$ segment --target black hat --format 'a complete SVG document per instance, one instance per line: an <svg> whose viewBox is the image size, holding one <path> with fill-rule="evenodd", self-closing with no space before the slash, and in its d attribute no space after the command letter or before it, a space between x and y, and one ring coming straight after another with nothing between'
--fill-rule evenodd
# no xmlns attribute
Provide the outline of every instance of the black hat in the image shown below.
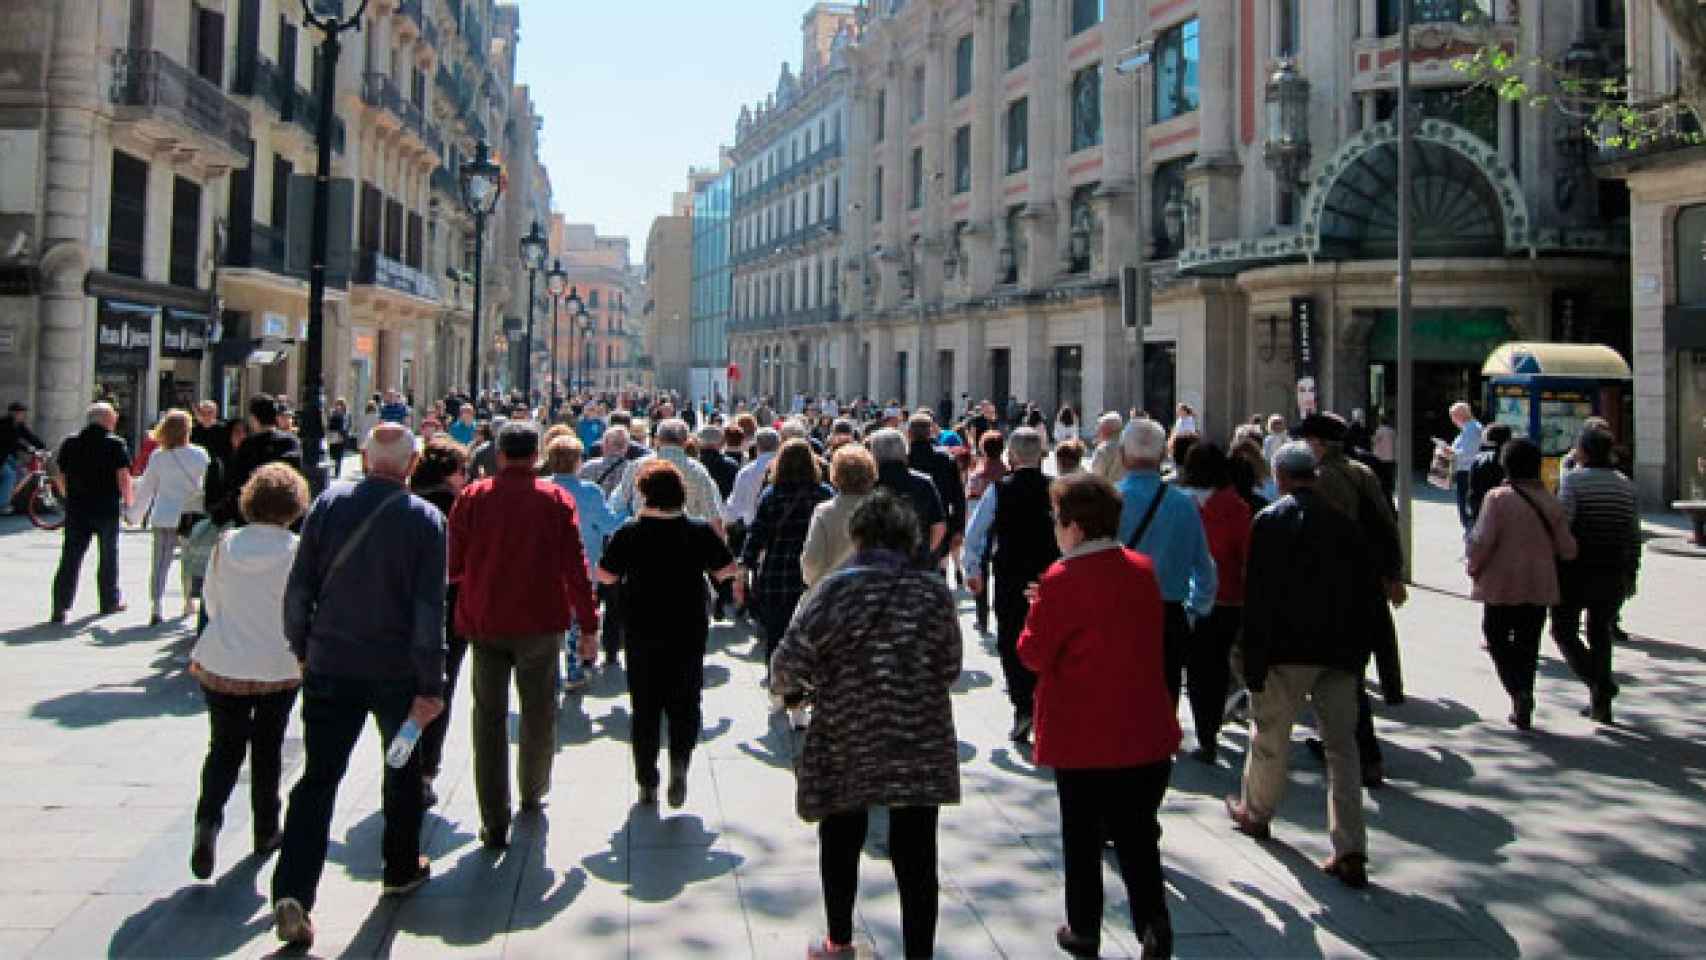
<svg viewBox="0 0 1706 960"><path fill-rule="evenodd" d="M9 413L27 412L29 408L24 404L20 402L13 402L9 404L7 409Z"/></svg>
<svg viewBox="0 0 1706 960"><path fill-rule="evenodd" d="M1343 443L1347 433L1347 422L1335 413L1313 413L1306 417L1290 431L1290 437L1297 439L1314 439L1331 443Z"/></svg>

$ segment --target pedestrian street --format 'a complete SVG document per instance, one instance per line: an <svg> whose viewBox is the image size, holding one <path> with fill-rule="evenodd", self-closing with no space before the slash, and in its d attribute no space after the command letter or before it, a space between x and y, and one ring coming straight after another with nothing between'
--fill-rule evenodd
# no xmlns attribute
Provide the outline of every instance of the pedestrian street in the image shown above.
<svg viewBox="0 0 1706 960"><path fill-rule="evenodd" d="M1507 701L1479 644L1479 613L1453 551L1460 536L1450 504L1441 499L1417 504L1417 587L1398 617L1410 699L1400 707L1376 706L1388 785L1367 795L1371 888L1352 892L1318 869L1329 850L1323 775L1294 732L1291 787L1266 843L1233 832L1220 800L1237 789L1247 730L1230 724L1213 770L1181 752L1163 808L1163 854L1179 957L1638 957L1699 955L1706 895L1706 716L1706 636L1699 628L1700 561L1646 551L1641 594L1624 609L1630 640L1615 652L1623 691L1616 726L1599 727L1576 715L1587 696L1546 642L1534 734L1520 734L1505 722ZM622 677L607 671L566 703L548 808L519 818L508 851L482 849L469 760L467 690L460 690L436 808L428 813L423 849L433 860L433 879L408 899L380 899L379 738L367 732L341 788L318 908L315 956L553 958L798 957L823 928L815 830L795 817L791 764L797 737L756 684L763 670L747 627L717 624L706 669L705 730L684 808L635 806ZM187 671L190 623L145 627L146 536L123 535L121 580L130 612L95 620L84 603L63 628L43 625L59 537L0 518L0 637L8 666L0 678L0 958L261 957L276 951L266 893L274 861L248 857L247 803L232 802L212 883L193 882L187 864L198 775L207 733L202 697ZM1059 819L1053 782L1005 738L1009 717L992 640L972 632L970 597L960 594L966 665L954 696L965 800L941 812L939 957L1048 958L1062 914ZM899 906L877 825L862 869L856 931L861 957L899 957ZM1102 955L1137 955L1122 885L1109 865ZM301 769L300 722L293 719L285 750L285 784ZM1680 527L1649 523L1650 535L1680 537Z"/></svg>

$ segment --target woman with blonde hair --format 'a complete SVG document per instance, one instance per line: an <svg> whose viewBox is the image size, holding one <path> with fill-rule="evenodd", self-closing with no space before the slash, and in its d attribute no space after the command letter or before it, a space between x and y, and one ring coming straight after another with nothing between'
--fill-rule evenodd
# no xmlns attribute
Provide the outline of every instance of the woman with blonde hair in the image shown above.
<svg viewBox="0 0 1706 960"><path fill-rule="evenodd" d="M150 574L151 626L162 623L161 606L166 580L180 538L204 511L203 484L211 457L203 449L188 442L193 422L189 412L173 408L164 415L152 434L158 446L142 476L135 494L129 518L133 524L145 520L153 535ZM187 571L183 575L184 617L192 612L192 586Z"/></svg>
<svg viewBox="0 0 1706 960"><path fill-rule="evenodd" d="M849 441L836 449L831 460L830 481L836 493L831 501L820 503L813 510L801 557L801 570L805 586L810 588L839 567L855 551L848 525L853 512L873 494L878 470L875 459L864 446Z"/></svg>

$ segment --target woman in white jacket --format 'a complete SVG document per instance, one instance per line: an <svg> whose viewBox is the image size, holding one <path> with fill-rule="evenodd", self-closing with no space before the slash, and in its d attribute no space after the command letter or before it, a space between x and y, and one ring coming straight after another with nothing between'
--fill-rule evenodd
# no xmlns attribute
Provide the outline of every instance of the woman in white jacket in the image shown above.
<svg viewBox="0 0 1706 960"><path fill-rule="evenodd" d="M248 525L223 534L210 559L203 593L209 624L191 653L190 671L201 684L208 707L210 743L202 771L191 859L192 872L199 880L211 877L224 808L237 781L245 752L249 752L254 852L265 855L280 843L282 742L301 680L301 669L283 633L283 593L299 540L288 528L308 509L309 491L303 478L291 467L276 463L259 467L242 489L238 505Z"/></svg>
<svg viewBox="0 0 1706 960"><path fill-rule="evenodd" d="M138 486L129 518L133 524L145 516L153 535L150 583L151 625L162 623L161 606L166 580L180 537L180 526L185 516L203 513L203 481L211 458L202 448L189 443L192 422L189 412L174 408L166 413L154 430L153 437L160 446L150 458ZM187 572L183 577L184 617L192 612L192 586Z"/></svg>

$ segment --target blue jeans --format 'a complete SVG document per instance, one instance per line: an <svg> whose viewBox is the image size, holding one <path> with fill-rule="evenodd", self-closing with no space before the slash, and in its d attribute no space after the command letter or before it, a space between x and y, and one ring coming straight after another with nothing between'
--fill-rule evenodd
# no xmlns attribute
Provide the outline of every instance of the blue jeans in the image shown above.
<svg viewBox="0 0 1706 960"><path fill-rule="evenodd" d="M565 652L566 660L565 681L570 684L579 684L584 678L585 674L578 648L579 646L580 629L578 623L565 632Z"/></svg>
<svg viewBox="0 0 1706 960"><path fill-rule="evenodd" d="M1466 470L1456 470L1453 475L1453 484L1458 514L1461 524L1466 531L1472 528L1475 518L1471 510L1470 501L1470 472Z"/></svg>
<svg viewBox="0 0 1706 960"><path fill-rule="evenodd" d="M118 583L118 543L120 520L118 512L92 514L85 509L71 508L66 511L61 557L53 584L53 608L55 612L66 612L73 604L83 560L92 539L98 539L98 560L97 580L101 611L109 611L120 603Z"/></svg>
<svg viewBox="0 0 1706 960"><path fill-rule="evenodd" d="M0 506L9 505L18 475L18 471L11 456L0 457Z"/></svg>

